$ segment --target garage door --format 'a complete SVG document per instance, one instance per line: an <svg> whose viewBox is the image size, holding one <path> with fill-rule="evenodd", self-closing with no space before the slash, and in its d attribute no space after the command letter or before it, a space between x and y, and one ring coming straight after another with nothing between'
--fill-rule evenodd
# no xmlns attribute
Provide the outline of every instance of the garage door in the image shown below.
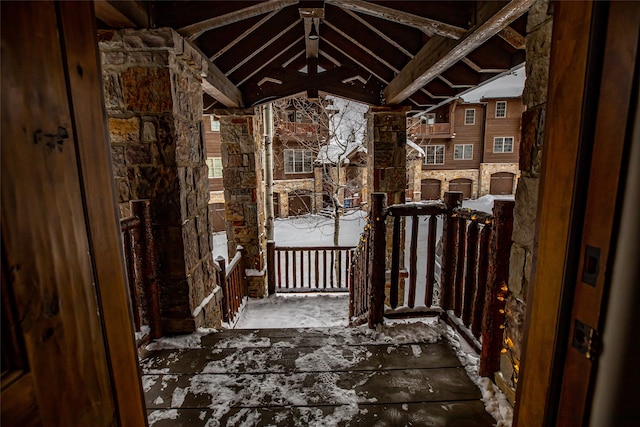
<svg viewBox="0 0 640 427"><path fill-rule="evenodd" d="M450 181L449 186L449 191L458 191L463 193L463 198L468 200L471 196L472 184L472 181L469 179L460 178Z"/></svg>
<svg viewBox="0 0 640 427"><path fill-rule="evenodd" d="M441 181L436 179L423 179L421 182L421 200L436 200L440 199L441 189Z"/></svg>
<svg viewBox="0 0 640 427"><path fill-rule="evenodd" d="M513 185L514 179L514 174L507 172L500 172L491 175L490 190L490 194L497 195L507 195L512 194Z"/></svg>
<svg viewBox="0 0 640 427"><path fill-rule="evenodd" d="M289 216L296 216L306 214L311 212L311 191L299 191L295 192L289 193Z"/></svg>
<svg viewBox="0 0 640 427"><path fill-rule="evenodd" d="M209 205L209 212L212 224L213 230L214 232L223 231L225 230L225 203L214 203Z"/></svg>

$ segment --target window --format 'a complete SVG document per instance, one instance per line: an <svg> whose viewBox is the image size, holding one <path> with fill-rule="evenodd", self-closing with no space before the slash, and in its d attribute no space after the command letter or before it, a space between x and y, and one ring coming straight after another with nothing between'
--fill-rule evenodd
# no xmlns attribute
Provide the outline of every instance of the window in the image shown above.
<svg viewBox="0 0 640 427"><path fill-rule="evenodd" d="M506 116L507 102L505 101L497 101L496 104L496 118L505 118Z"/></svg>
<svg viewBox="0 0 640 427"><path fill-rule="evenodd" d="M312 172L313 160L312 150L292 149L284 149L285 173L308 173Z"/></svg>
<svg viewBox="0 0 640 427"><path fill-rule="evenodd" d="M301 123L302 121L303 116L301 111L296 111L296 122Z"/></svg>
<svg viewBox="0 0 640 427"><path fill-rule="evenodd" d="M465 125L474 125L475 123L475 109L465 109Z"/></svg>
<svg viewBox="0 0 640 427"><path fill-rule="evenodd" d="M513 152L513 141L514 141L513 137L495 137L494 140L494 153L508 153Z"/></svg>
<svg viewBox="0 0 640 427"><path fill-rule="evenodd" d="M445 145L433 145L425 147L425 153L424 164L429 165L440 164L444 164L444 157Z"/></svg>
<svg viewBox="0 0 640 427"><path fill-rule="evenodd" d="M222 162L220 157L208 157L206 160L207 165L209 170L208 175L209 178L222 178Z"/></svg>
<svg viewBox="0 0 640 427"><path fill-rule="evenodd" d="M454 160L473 160L473 144L456 144L454 147Z"/></svg>
<svg viewBox="0 0 640 427"><path fill-rule="evenodd" d="M220 131L220 123L217 119L216 121L213 115L211 115L210 118L210 124L211 131Z"/></svg>

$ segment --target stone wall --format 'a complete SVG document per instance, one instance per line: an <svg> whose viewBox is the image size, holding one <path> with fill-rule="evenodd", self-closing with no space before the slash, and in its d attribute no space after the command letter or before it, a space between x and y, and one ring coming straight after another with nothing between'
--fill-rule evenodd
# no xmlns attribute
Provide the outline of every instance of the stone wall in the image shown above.
<svg viewBox="0 0 640 427"><path fill-rule="evenodd" d="M374 192L382 192L387 194L387 205L405 203L406 195L407 171L406 126L406 108L397 106L392 107L372 107L367 114L367 148L368 156L366 178L369 195ZM386 270L390 270L391 264L393 222L391 218L387 221L386 252ZM404 279L400 279L398 298L399 305L404 304ZM385 281L386 304L389 303L390 276L388 274ZM401 223L401 247L404 247L404 235L405 223L404 219ZM404 266L404 256L401 256L400 264ZM369 210L371 204L369 199Z"/></svg>
<svg viewBox="0 0 640 427"><path fill-rule="evenodd" d="M528 17L526 42L527 76L523 97L523 102L527 109L522 118L522 135L520 149L520 164L521 176L518 181L514 214L513 241L510 258L509 295L506 302L506 320L503 351L500 371L496 375L496 381L513 403L519 373L522 350L527 290L530 284L540 171L550 54L552 25L552 3L547 0L537 0L530 10Z"/></svg>
<svg viewBox="0 0 640 427"><path fill-rule="evenodd" d="M245 249L243 254L249 282L249 293L251 297L263 297L266 293L266 240L264 226L265 221L263 199L262 157L260 148L261 142L257 116L253 109L241 110L216 110L220 119L222 160L225 203L225 214L229 259L233 258L239 244Z"/></svg>
<svg viewBox="0 0 640 427"><path fill-rule="evenodd" d="M169 28L149 30L100 31L99 37L106 107L108 116L114 176L118 193L118 202L121 218L130 215L128 201L136 199L150 199L158 250L159 280L163 328L166 333L180 333L191 332L200 326L215 327L221 323L220 293L213 292L216 286L211 249L211 230L207 205L209 200L208 177L202 133L202 101L201 74L204 59L186 43L180 35Z"/></svg>

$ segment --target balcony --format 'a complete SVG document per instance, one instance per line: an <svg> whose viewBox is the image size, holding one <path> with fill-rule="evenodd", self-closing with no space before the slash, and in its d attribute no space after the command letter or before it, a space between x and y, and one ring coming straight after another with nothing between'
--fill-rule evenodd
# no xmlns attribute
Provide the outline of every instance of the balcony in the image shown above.
<svg viewBox="0 0 640 427"><path fill-rule="evenodd" d="M282 134L290 136L305 137L309 138L312 137L317 137L320 132L320 125L317 123L286 122L285 122L279 124L280 131Z"/></svg>
<svg viewBox="0 0 640 427"><path fill-rule="evenodd" d="M407 135L420 138L432 136L446 137L450 136L452 132L451 127L451 123L436 123L432 124L415 122L409 121L407 127Z"/></svg>

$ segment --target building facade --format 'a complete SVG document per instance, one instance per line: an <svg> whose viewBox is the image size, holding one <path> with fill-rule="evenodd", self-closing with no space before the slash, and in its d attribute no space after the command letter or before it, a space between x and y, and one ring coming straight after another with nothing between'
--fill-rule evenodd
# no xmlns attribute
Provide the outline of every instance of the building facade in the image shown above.
<svg viewBox="0 0 640 427"><path fill-rule="evenodd" d="M461 191L465 198L475 198L488 194L502 195L514 193L519 175L518 164L520 137L520 118L524 109L520 98L508 98L483 99L476 103L468 103L457 101L443 106L416 119L409 119L407 130L408 139L415 144L410 152L408 162L408 192L407 197L413 200L424 200L441 199L445 191Z"/></svg>

